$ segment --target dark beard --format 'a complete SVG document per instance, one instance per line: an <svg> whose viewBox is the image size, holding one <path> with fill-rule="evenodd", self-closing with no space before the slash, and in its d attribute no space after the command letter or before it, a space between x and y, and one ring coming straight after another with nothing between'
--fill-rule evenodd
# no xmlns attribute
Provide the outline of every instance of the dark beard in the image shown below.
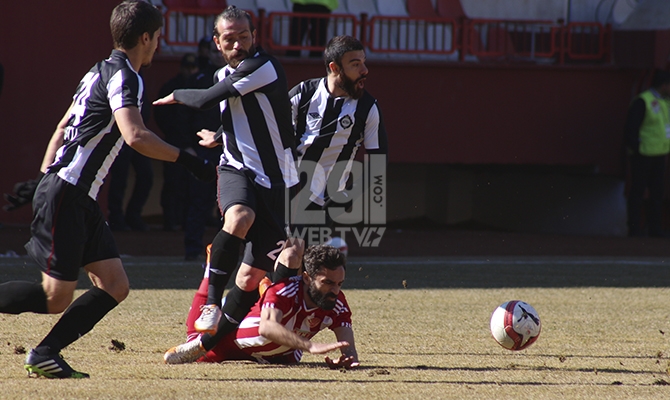
<svg viewBox="0 0 670 400"><path fill-rule="evenodd" d="M326 310L332 310L336 304L337 296L333 297L331 293L325 295L318 291L317 287L311 282L308 289L308 295L313 302L320 308Z"/></svg>
<svg viewBox="0 0 670 400"><path fill-rule="evenodd" d="M358 99L363 96L364 88L358 88L357 83L362 79L366 77L364 76L360 77L356 80L352 80L345 75L342 70L339 75L340 79L338 86L347 93L348 96L354 99Z"/></svg>
<svg viewBox="0 0 670 400"><path fill-rule="evenodd" d="M237 59L225 60L233 69L237 68L242 61L250 57L250 53L245 50L240 50L239 52L238 50L238 55L243 55L245 56L241 59ZM253 48L250 50L253 51Z"/></svg>

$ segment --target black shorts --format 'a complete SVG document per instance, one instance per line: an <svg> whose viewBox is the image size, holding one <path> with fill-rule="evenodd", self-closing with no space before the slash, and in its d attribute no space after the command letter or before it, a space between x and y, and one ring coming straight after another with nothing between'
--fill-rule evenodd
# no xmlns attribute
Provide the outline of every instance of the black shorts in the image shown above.
<svg viewBox="0 0 670 400"><path fill-rule="evenodd" d="M120 257L112 234L96 201L91 198L82 190L64 181L55 174L47 174L42 179L37 188L33 201L33 220L31 226L31 239L25 246L28 253L44 273L56 279L67 281L77 281L80 268L92 262Z"/></svg>
<svg viewBox="0 0 670 400"><path fill-rule="evenodd" d="M255 213L255 220L247 234L243 262L256 268L270 272L274 271L274 263L287 238L287 231L284 206L286 193L284 187L268 189L261 186L254 182L252 175L228 166L220 166L218 173L218 203L222 216L232 205L243 205L252 209Z"/></svg>

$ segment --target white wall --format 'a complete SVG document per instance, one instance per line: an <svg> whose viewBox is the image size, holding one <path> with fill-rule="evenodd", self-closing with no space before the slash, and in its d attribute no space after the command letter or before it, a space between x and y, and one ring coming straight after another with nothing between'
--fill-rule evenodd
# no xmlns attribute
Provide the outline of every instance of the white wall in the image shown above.
<svg viewBox="0 0 670 400"><path fill-rule="evenodd" d="M593 22L597 21L602 23L609 22L620 22L627 17L632 10L631 5L644 0L461 0L464 11L470 18L519 19L538 19L553 20L564 19L573 22Z"/></svg>

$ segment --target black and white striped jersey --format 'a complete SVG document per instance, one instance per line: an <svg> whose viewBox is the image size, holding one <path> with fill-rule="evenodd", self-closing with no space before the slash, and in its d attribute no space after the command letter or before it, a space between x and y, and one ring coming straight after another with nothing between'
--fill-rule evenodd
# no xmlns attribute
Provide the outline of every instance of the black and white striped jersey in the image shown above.
<svg viewBox="0 0 670 400"><path fill-rule="evenodd" d="M132 67L125 53L114 49L109 58L98 63L81 79L73 99L73 104L65 131L63 144L57 151L54 163L48 169L48 173L57 173L59 177L83 190L95 200L112 164L123 144L123 139L116 125L113 113L122 107L135 106L141 110L141 101L144 88L142 79Z"/></svg>
<svg viewBox="0 0 670 400"><path fill-rule="evenodd" d="M224 148L220 165L228 165L240 170L249 170L255 174L255 181L265 188L290 187L298 183L295 161L296 155L288 91L284 70L275 58L258 48L254 56L244 60L234 69L228 66L217 71L214 85L207 89L183 89L174 92L174 98L181 103L195 108L206 109L220 104Z"/></svg>
<svg viewBox="0 0 670 400"><path fill-rule="evenodd" d="M333 178L339 179L338 190L343 190L350 174L352 164L361 143L368 153L387 154L387 138L380 110L374 97L366 91L359 100L348 97L333 97L327 89L327 78L317 78L304 81L294 87L289 94L292 107L292 116L296 135L300 166L299 171L306 171L304 160L310 160L312 166L319 166L307 172L310 191L310 201L323 206L328 180L337 163L343 162L342 174Z"/></svg>

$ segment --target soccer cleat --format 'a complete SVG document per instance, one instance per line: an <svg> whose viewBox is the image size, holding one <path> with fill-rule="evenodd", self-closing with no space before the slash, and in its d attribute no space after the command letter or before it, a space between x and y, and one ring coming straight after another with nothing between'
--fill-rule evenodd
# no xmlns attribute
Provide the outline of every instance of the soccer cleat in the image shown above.
<svg viewBox="0 0 670 400"><path fill-rule="evenodd" d="M34 374L36 377L43 376L47 378L90 378L89 374L73 370L62 358L59 354L51 354L43 356L38 354L33 350L31 350L26 359L24 367L28 372L29 377Z"/></svg>
<svg viewBox="0 0 670 400"><path fill-rule="evenodd" d="M259 291L259 295L262 297L266 290L272 285L272 281L266 276L260 281L258 289Z"/></svg>
<svg viewBox="0 0 670 400"><path fill-rule="evenodd" d="M201 314L195 322L194 327L197 332L204 333L208 333L214 335L218 329L218 325L222 315L220 308L215 305L211 304L200 306Z"/></svg>
<svg viewBox="0 0 670 400"><path fill-rule="evenodd" d="M206 354L206 351L203 347L199 338L194 340L193 340L171 348L164 354L164 362L167 364L179 364L190 363L195 361Z"/></svg>

